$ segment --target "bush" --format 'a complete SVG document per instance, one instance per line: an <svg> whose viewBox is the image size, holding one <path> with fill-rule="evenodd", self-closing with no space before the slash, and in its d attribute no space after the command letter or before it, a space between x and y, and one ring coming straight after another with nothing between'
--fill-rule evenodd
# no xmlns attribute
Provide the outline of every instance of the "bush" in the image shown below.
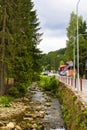
<svg viewBox="0 0 87 130"><path fill-rule="evenodd" d="M2 96L0 98L0 104L1 104L6 107L10 107L11 105L11 101L14 99L12 97Z"/></svg>
<svg viewBox="0 0 87 130"><path fill-rule="evenodd" d="M40 86L44 88L45 90L55 92L57 88L58 84L58 81L55 77L55 76L50 77L46 76L42 76L40 77L39 86Z"/></svg>
<svg viewBox="0 0 87 130"><path fill-rule="evenodd" d="M13 97L19 97L19 92L17 88L16 87L12 87L8 90L8 94Z"/></svg>
<svg viewBox="0 0 87 130"><path fill-rule="evenodd" d="M50 88L52 92L56 92L56 90L58 86L58 80L54 77L56 76L54 76L50 78Z"/></svg>
<svg viewBox="0 0 87 130"><path fill-rule="evenodd" d="M23 95L27 92L27 88L25 84L21 83L20 83L18 87L17 87L21 95Z"/></svg>

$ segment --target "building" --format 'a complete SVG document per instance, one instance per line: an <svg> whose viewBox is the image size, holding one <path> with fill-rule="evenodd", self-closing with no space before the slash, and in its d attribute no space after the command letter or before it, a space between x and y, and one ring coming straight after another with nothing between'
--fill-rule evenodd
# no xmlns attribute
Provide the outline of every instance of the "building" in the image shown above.
<svg viewBox="0 0 87 130"><path fill-rule="evenodd" d="M73 66L73 62L71 61L69 61L64 64L66 65L60 65L59 69L57 70L59 70L59 74L63 76L74 76L76 74L76 70L74 70Z"/></svg>

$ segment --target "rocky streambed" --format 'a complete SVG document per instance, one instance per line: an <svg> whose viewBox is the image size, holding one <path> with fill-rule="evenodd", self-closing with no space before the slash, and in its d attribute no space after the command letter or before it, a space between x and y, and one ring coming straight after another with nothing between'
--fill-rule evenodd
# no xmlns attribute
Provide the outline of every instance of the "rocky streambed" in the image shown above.
<svg viewBox="0 0 87 130"><path fill-rule="evenodd" d="M29 92L25 97L18 99L17 99L12 103L12 107L8 108L2 108L4 107L0 106L0 130L56 130L65 130L64 127L63 118L62 120L62 115L59 102L57 98L55 98L49 93L44 92L41 88L38 87L36 83L35 83L30 87L29 88Z"/></svg>

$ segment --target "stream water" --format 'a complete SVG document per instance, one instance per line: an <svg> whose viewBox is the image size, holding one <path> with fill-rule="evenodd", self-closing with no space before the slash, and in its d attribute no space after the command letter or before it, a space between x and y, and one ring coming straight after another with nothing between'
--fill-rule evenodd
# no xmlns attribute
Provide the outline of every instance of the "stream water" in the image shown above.
<svg viewBox="0 0 87 130"><path fill-rule="evenodd" d="M59 103L58 99L53 97L52 95L48 94L41 89L37 87L33 86L35 87L31 89L31 97L34 102L40 102L41 105L44 109L46 114L45 115L43 119L44 126L44 130L65 130L64 125L64 124L61 111L61 105Z"/></svg>

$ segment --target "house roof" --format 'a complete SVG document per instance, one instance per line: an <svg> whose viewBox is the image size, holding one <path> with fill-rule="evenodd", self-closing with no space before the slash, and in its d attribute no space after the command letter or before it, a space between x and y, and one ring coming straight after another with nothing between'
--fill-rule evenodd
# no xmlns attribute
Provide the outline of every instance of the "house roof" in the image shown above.
<svg viewBox="0 0 87 130"><path fill-rule="evenodd" d="M60 68L65 67L67 66L65 65L60 65Z"/></svg>
<svg viewBox="0 0 87 130"><path fill-rule="evenodd" d="M67 63L66 61L66 65L69 65L71 68L73 66L73 62L72 61L68 61Z"/></svg>
<svg viewBox="0 0 87 130"><path fill-rule="evenodd" d="M67 61L66 64L68 64L68 65L72 63L72 61Z"/></svg>

